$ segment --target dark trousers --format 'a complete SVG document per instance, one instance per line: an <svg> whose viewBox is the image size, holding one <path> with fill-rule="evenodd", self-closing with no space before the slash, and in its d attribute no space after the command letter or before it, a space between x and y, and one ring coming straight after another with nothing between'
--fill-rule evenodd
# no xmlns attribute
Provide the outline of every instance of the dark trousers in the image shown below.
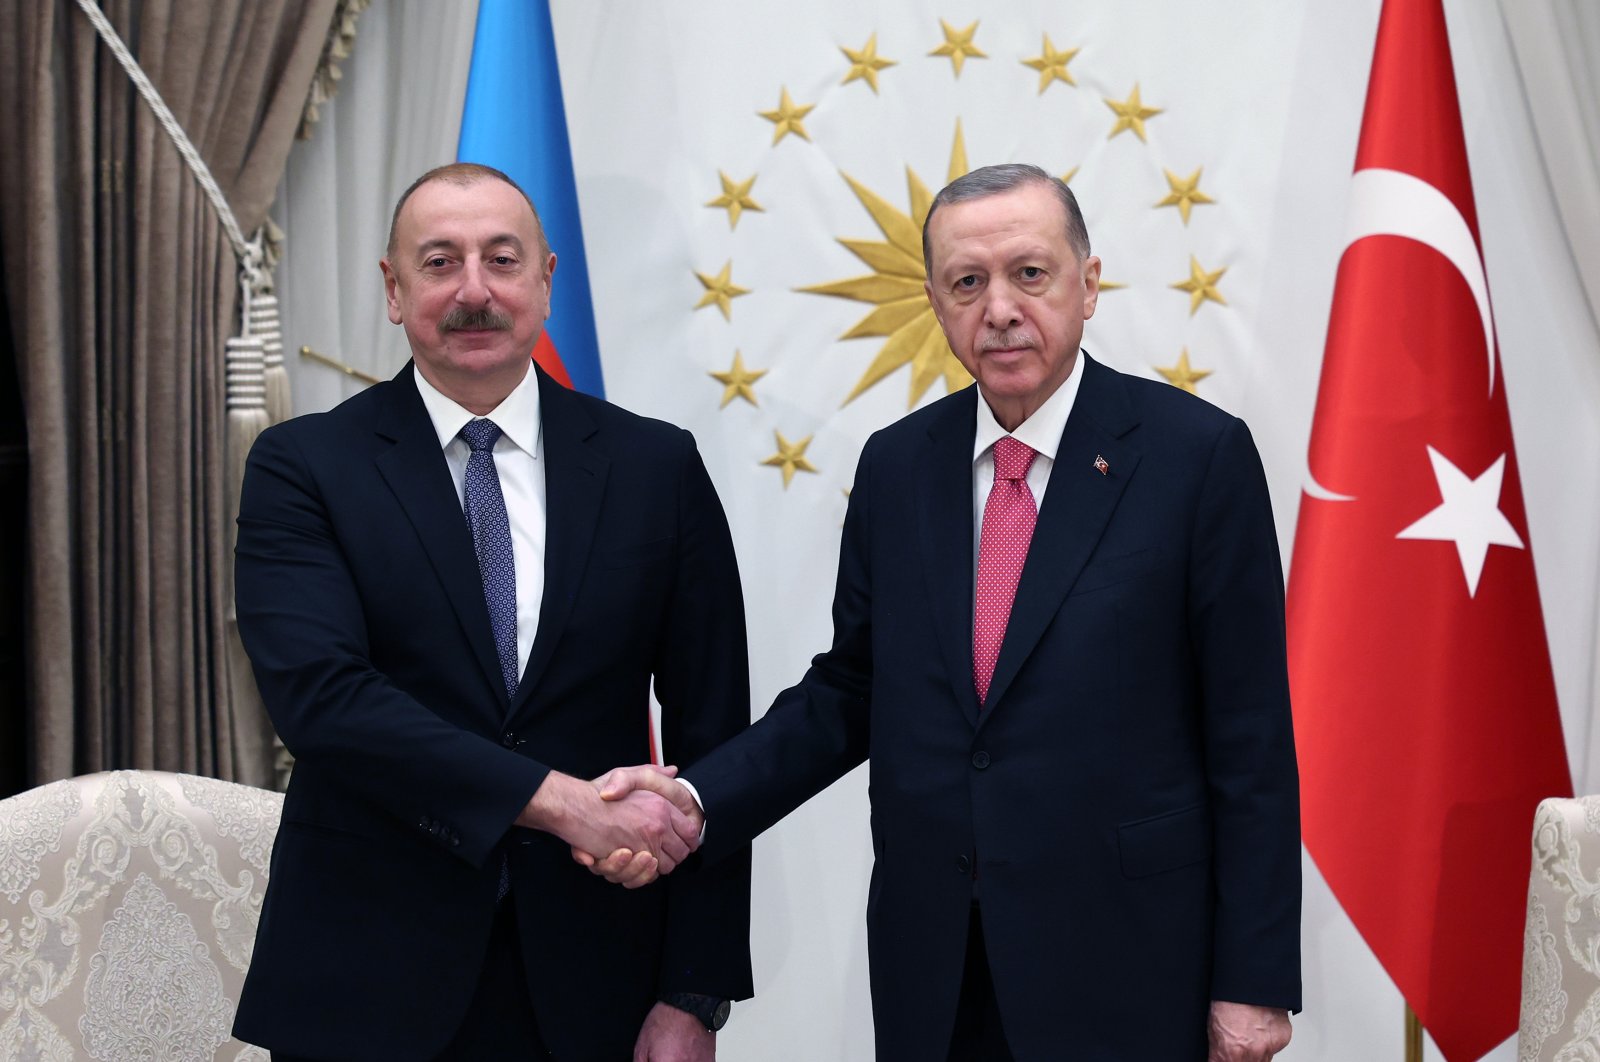
<svg viewBox="0 0 1600 1062"><path fill-rule="evenodd" d="M975 902L971 909L964 971L948 1058L949 1062L1012 1062L1013 1057L1006 1042L986 955L979 907Z"/></svg>
<svg viewBox="0 0 1600 1062"><path fill-rule="evenodd" d="M464 1019L454 1038L434 1062L485 1062L492 1059L508 1062L534 1062L550 1057L539 1034L528 992L526 972L521 952L513 903L509 898L499 905L482 971ZM316 1062L273 1051L272 1062Z"/></svg>

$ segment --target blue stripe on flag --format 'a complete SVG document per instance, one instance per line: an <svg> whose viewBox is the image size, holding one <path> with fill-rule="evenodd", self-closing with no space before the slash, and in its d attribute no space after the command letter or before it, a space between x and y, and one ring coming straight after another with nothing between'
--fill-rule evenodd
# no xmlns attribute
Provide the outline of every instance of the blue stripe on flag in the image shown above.
<svg viewBox="0 0 1600 1062"><path fill-rule="evenodd" d="M548 239L559 261L547 331L576 389L603 398L604 390L589 279L548 0L480 0L472 57L458 148L458 159L499 168L519 183L537 206Z"/></svg>

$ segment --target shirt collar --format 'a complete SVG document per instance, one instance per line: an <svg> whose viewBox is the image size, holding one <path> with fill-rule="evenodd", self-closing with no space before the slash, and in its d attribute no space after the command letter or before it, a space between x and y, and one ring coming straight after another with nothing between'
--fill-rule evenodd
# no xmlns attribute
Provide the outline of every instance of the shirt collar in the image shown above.
<svg viewBox="0 0 1600 1062"><path fill-rule="evenodd" d="M991 448L998 439L1008 434L1054 462L1058 446L1081 383L1085 359L1080 348L1075 357L1073 367L1068 376L1034 413L1013 431L1009 433L999 424L980 389L977 404L976 427L973 456L974 462Z"/></svg>
<svg viewBox="0 0 1600 1062"><path fill-rule="evenodd" d="M494 421L508 440L536 459L541 414L537 372L532 369L532 361L522 381L485 417ZM459 432L475 415L442 393L414 368L413 378L443 449L457 438Z"/></svg>

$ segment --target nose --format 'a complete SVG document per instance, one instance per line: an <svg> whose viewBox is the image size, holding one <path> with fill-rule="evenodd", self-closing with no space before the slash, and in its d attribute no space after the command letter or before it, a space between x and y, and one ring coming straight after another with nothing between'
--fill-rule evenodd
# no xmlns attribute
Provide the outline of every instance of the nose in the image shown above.
<svg viewBox="0 0 1600 1062"><path fill-rule="evenodd" d="M487 275L484 263L476 257L468 257L464 263L460 276L461 282L457 292L456 301L473 307L485 305L489 298L489 288L487 282Z"/></svg>
<svg viewBox="0 0 1600 1062"><path fill-rule="evenodd" d="M984 313L984 321L987 326L998 331L1005 331L1021 323L1022 317L1016 294L1005 281L994 281L989 286L985 296Z"/></svg>

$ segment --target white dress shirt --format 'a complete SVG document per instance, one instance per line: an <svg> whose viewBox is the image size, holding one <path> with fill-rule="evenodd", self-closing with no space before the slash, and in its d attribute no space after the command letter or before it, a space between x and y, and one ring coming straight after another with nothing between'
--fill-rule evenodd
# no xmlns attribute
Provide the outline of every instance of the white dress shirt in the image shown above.
<svg viewBox="0 0 1600 1062"><path fill-rule="evenodd" d="M544 586L544 563L547 517L540 403L537 376L531 366L521 382L486 418L493 421L503 432L493 447L494 460L507 510L513 549L516 588L517 672L520 677L525 669L538 624ZM435 388L414 368L413 377L437 435L464 511L464 475L471 448L457 433L476 416Z"/></svg>
<svg viewBox="0 0 1600 1062"><path fill-rule="evenodd" d="M1037 506L1041 509L1059 443L1082 380L1084 357L1079 350L1069 375L1033 414L1009 434L999 423L980 390L977 406L973 464L973 581L974 603L976 599L977 569L983 514L994 479L993 445L1007 433L1037 452L1025 479Z"/></svg>

